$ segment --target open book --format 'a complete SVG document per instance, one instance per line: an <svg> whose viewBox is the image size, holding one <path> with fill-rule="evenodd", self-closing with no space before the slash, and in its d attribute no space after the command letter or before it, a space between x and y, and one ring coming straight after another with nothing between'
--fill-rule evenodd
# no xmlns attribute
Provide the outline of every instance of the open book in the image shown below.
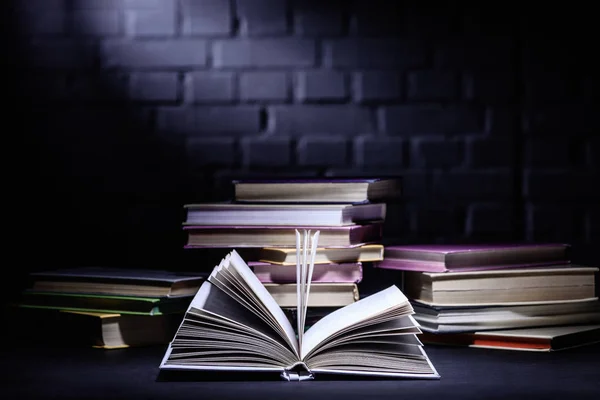
<svg viewBox="0 0 600 400"><path fill-rule="evenodd" d="M295 331L285 314L235 249L224 258L201 287L192 301L185 316L160 365L160 370L190 370L279 372L284 380L308 380L321 373L366 375L408 378L439 378L439 375L427 356L416 334L421 333L418 323L412 318L413 309L407 299L397 287L393 286L326 315L305 331L307 308L319 232L310 237L310 231L296 232L297 267L297 326Z"/></svg>

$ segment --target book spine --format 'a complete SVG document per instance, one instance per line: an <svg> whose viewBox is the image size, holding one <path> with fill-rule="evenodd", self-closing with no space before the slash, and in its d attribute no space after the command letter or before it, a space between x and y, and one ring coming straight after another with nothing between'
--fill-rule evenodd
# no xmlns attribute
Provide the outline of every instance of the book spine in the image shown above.
<svg viewBox="0 0 600 400"><path fill-rule="evenodd" d="M371 223L373 224L361 225L355 226L350 229L349 235L349 239L350 245L354 245L366 243L377 243L381 242L383 235L383 223Z"/></svg>

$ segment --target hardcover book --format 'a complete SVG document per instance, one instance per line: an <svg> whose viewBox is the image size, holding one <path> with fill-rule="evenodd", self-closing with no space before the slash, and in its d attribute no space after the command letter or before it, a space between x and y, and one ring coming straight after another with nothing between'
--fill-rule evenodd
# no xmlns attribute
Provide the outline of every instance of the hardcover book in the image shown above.
<svg viewBox="0 0 600 400"><path fill-rule="evenodd" d="M141 315L158 315L184 312L187 308L193 296L180 296L172 298L164 297L148 297L130 296L102 295L77 293L44 292L32 290L25 290L21 295L18 306L28 308L63 310L106 313L111 313Z"/></svg>
<svg viewBox="0 0 600 400"><path fill-rule="evenodd" d="M561 301L591 299L595 297L595 275L599 269L595 267L588 267L569 265L532 268L437 273L405 271L403 275L403 290L410 299L436 306L471 305L528 304Z"/></svg>
<svg viewBox="0 0 600 400"><path fill-rule="evenodd" d="M320 247L316 250L315 259L315 264L345 263L356 262L370 262L381 261L383 258L384 246L380 244L367 244L367 245L348 247L335 248L329 247ZM274 264L290 266L295 266L297 262L296 251L292 248L280 248L266 247L259 250L257 256L260 261Z"/></svg>
<svg viewBox="0 0 600 400"><path fill-rule="evenodd" d="M268 225L299 226L344 226L362 224L374 221L384 221L386 214L386 203L352 205L348 204L255 204L227 203L207 203L205 204L189 204L185 206L187 213L185 225L219 225L240 226L249 225L264 226Z"/></svg>
<svg viewBox="0 0 600 400"><path fill-rule="evenodd" d="M327 264L316 264L315 261L312 283L360 283L363 277L362 263L360 262L335 264L331 263ZM293 265L280 265L262 262L247 262L252 269L259 280L263 283L296 283L296 267Z"/></svg>
<svg viewBox="0 0 600 400"><path fill-rule="evenodd" d="M315 178L307 179L285 180L281 179L265 180L239 180L233 181L236 201L240 202L291 203L358 203L379 202L401 198L402 192L402 183L401 178L357 178L351 179Z"/></svg>
<svg viewBox="0 0 600 400"><path fill-rule="evenodd" d="M306 307L340 307L348 305L360 299L358 287L355 283L313 283L311 286L311 294ZM279 306L283 308L288 308L296 306L296 298L297 288L295 283L291 284L285 284L265 283L263 284Z"/></svg>
<svg viewBox="0 0 600 400"><path fill-rule="evenodd" d="M332 312L307 329L305 325L314 263L313 258L317 245L319 231L311 239L307 233L302 239L296 231L296 248L299 254L297 268L296 299L297 317L295 330L284 312L235 250L231 251L212 272L193 299L173 340L168 347L160 366L160 371L215 371L278 372L283 379L300 381L313 379L320 374L336 374L435 379L439 376L416 335L422 332L411 315L413 311L411 304L398 288L393 286Z"/></svg>
<svg viewBox="0 0 600 400"><path fill-rule="evenodd" d="M464 271L473 270L515 268L543 266L557 264L569 264L569 244L549 243L547 244L478 244L460 245L456 244L442 245L426 245L386 246L384 250L384 259L375 266L380 268L432 272Z"/></svg>
<svg viewBox="0 0 600 400"><path fill-rule="evenodd" d="M433 334L425 332L422 340L427 343L445 345L465 346L479 348L526 351L551 352L587 345L600 342L600 324L572 325L545 327L489 331L469 333L441 334Z"/></svg>
<svg viewBox="0 0 600 400"><path fill-rule="evenodd" d="M297 226L183 226L188 235L187 248L213 248L217 247L228 248L261 247L288 247L293 248L295 244L294 232ZM360 246L364 244L381 241L382 235L382 223L371 223L373 224L336 227L313 226L312 228L321 232L321 243L323 247L336 247L340 248L352 246Z"/></svg>
<svg viewBox="0 0 600 400"><path fill-rule="evenodd" d="M51 292L86 293L127 296L161 297L193 296L207 276L196 273L174 272L159 270L99 267L80 267L31 273L30 276L33 281L31 288L35 291Z"/></svg>
<svg viewBox="0 0 600 400"><path fill-rule="evenodd" d="M445 334L446 333L458 333L517 328L600 323L600 303L597 297L590 299L571 301L548 302L540 304L528 305L471 306L431 306L417 302L412 302L415 312L414 316L424 332Z"/></svg>
<svg viewBox="0 0 600 400"><path fill-rule="evenodd" d="M25 339L31 343L41 343L49 345L87 346L105 349L118 349L132 347L154 345L165 345L169 343L182 320L183 313L168 314L151 316L143 315L124 315L116 313L105 313L81 311L56 310L12 307L8 316L9 326L15 326L11 334L18 335L19 340Z"/></svg>

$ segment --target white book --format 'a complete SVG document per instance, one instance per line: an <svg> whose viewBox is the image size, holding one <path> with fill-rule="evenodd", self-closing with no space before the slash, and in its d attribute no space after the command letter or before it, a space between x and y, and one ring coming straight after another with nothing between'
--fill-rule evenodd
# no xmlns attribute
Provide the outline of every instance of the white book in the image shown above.
<svg viewBox="0 0 600 400"><path fill-rule="evenodd" d="M383 221L386 216L386 203L360 204L356 205L350 204L255 204L233 203L207 203L203 204L191 204L184 206L188 214L184 225L205 225L258 226L271 225L284 226L288 225L301 226L343 226L354 225L374 221Z"/></svg>
<svg viewBox="0 0 600 400"><path fill-rule="evenodd" d="M600 303L597 298L589 300L552 302L532 305L477 307L466 306L460 307L433 307L413 301L413 307L415 311L414 317L419 323L423 332L438 333L456 333L518 328L562 325L600 323Z"/></svg>
<svg viewBox="0 0 600 400"><path fill-rule="evenodd" d="M160 365L161 370L247 371L278 372L284 380L310 380L321 374L344 374L387 377L436 379L440 377L424 350L421 342L416 336L422 332L414 318L412 305L397 287L393 286L332 312L305 330L306 315L319 232L310 237L310 230L302 235L296 230L297 268L297 325L295 330L276 301L235 250L229 253L214 270L193 299L179 328L170 344Z"/></svg>

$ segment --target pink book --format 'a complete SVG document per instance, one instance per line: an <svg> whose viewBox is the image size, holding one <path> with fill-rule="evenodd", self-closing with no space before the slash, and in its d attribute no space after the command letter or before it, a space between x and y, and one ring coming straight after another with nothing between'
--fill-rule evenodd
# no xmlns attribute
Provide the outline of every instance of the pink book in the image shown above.
<svg viewBox="0 0 600 400"><path fill-rule="evenodd" d="M357 263L325 264L315 264L312 277L312 283L359 283L363 276L362 263ZM262 283L296 283L296 265L281 265L255 261L247 263L253 270L255 274Z"/></svg>
<svg viewBox="0 0 600 400"><path fill-rule="evenodd" d="M426 245L386 246L384 250L384 259L373 265L378 268L430 272L467 271L544 266L570 263L569 255L570 245L559 243L525 244L514 243L510 244L474 244Z"/></svg>
<svg viewBox="0 0 600 400"><path fill-rule="evenodd" d="M224 226L220 225L206 226L183 226L188 235L188 241L185 248L237 248L260 247L290 247L295 248L296 244L295 230L311 230L311 232L320 231L318 247L347 247L360 246L364 244L381 242L382 236L382 223L370 223L372 224L336 227L328 226L274 226L270 225L260 226Z"/></svg>

